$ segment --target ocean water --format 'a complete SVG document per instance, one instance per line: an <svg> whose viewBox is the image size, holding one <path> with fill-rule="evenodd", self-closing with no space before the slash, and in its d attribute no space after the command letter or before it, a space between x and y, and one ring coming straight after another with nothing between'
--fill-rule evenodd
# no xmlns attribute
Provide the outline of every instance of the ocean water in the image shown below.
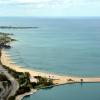
<svg viewBox="0 0 100 100"><path fill-rule="evenodd" d="M87 76L100 76L100 18L48 18L42 18L22 17L1 17L0 20L0 26L27 26L40 27L36 29L0 29L1 32L15 33L13 37L19 40L12 44L12 49L9 49L8 52L11 56L14 62L15 62L20 65L29 69L34 69L38 70L45 71L62 74L66 75ZM100 100L100 96L98 94L100 91L98 88L100 84L86 84L80 87L78 83L77 85L69 85L57 87L54 88L49 90L42 90L31 96L27 98L24 99L27 100L36 100L34 99L40 100L41 98L45 100L52 100L56 99L61 100L61 98L63 98L62 100L66 100L67 97L69 99L68 100L77 100L77 99L82 100L89 100L91 97L91 100ZM74 99L74 95L77 98L75 99ZM62 92L65 91L67 92ZM46 94L43 93L45 92ZM51 99L49 98L52 97Z"/></svg>
<svg viewBox="0 0 100 100"><path fill-rule="evenodd" d="M11 53L12 58L16 63L28 68L46 71L63 74L69 75L88 76L96 76L100 75L100 19L98 18L80 18L58 19L38 18L19 18L10 17L6 18L0 18L0 24L1 26L5 25L10 26L36 26L40 28L34 29L21 29L23 30L17 29L19 30L11 29L0 29L1 32L5 32L14 33L14 39L15 37L18 41L12 44L12 49L9 50L10 55Z"/></svg>
<svg viewBox="0 0 100 100"><path fill-rule="evenodd" d="M72 84L74 85L70 84L62 86L55 87L51 89L46 89L38 90L37 93L34 94L30 96L24 98L23 100L100 100L100 88L97 87L100 87L100 84L95 83L87 84L87 83L82 85L80 84Z"/></svg>

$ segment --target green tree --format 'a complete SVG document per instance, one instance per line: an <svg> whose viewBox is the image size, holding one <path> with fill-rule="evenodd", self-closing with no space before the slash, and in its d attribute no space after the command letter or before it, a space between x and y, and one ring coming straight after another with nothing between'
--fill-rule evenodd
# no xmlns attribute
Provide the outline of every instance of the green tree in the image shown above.
<svg viewBox="0 0 100 100"><path fill-rule="evenodd" d="M14 41L16 40L14 39L9 36L14 34L2 33L0 31L0 47L3 48L10 43Z"/></svg>

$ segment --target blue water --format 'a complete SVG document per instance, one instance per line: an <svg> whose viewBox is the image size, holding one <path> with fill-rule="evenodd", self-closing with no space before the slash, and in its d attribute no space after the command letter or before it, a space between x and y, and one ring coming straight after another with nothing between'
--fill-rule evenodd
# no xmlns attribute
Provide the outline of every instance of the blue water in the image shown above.
<svg viewBox="0 0 100 100"><path fill-rule="evenodd" d="M0 19L0 24L1 26L5 25L9 26L37 26L40 28L36 29L29 29L25 30L25 29L21 30L21 29L17 30L13 29L4 29L6 30L0 29L1 32L7 32L16 34L13 37L19 40L12 44L13 48L8 51L11 55L13 60L18 64L28 68L30 69L34 69L51 72L69 75L84 76L100 76L100 18L80 18L56 19L40 18L22 17L16 18L18 17L3 17L1 18ZM49 100L49 97L54 96L53 93L56 95L56 99L61 100L61 97L65 99L62 100L64 100L68 97L69 100L75 100L74 97L70 97L70 95L73 95L77 96L77 99L84 100L88 100L88 98L92 98L91 100L100 100L100 96L96 93L100 92L98 88L98 84L92 84L90 85L86 84L85 87L87 88L82 88L78 85L64 86L54 88L50 90L47 90L47 96L48 97L43 96L44 95L45 90L42 90L36 94L30 97L30 100L34 100L32 98L39 100L41 99L41 95L44 99L45 100ZM84 91L90 95L86 95L86 99L85 98L83 94L84 94L83 90ZM80 91L78 92L74 92L77 94L75 95L72 91ZM67 90L66 93L62 91ZM91 95L91 90L92 92L95 91ZM93 89L89 88L93 86ZM29 98L24 99L29 100ZM80 98L84 98L84 99L80 99ZM53 98L50 100L54 100ZM62 92L59 91L61 90Z"/></svg>
<svg viewBox="0 0 100 100"><path fill-rule="evenodd" d="M100 84L96 84L92 83L90 84L82 84L84 85L79 84L67 85L51 88L53 89L40 90L36 93L30 96L24 98L23 100L100 100L100 88L97 87L100 87Z"/></svg>

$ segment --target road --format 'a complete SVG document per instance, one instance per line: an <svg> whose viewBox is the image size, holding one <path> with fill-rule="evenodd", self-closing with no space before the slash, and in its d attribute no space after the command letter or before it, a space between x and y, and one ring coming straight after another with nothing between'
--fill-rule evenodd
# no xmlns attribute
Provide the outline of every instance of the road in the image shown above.
<svg viewBox="0 0 100 100"><path fill-rule="evenodd" d="M5 96L8 96L4 98L8 98L5 100L9 100L8 99L10 96L14 96L16 92L19 88L19 85L15 78L12 76L11 77L11 73L10 75L7 70L2 67L4 66L0 65L0 72L4 73L9 80L10 80L11 84L9 88L9 91L7 93L5 92L6 93Z"/></svg>

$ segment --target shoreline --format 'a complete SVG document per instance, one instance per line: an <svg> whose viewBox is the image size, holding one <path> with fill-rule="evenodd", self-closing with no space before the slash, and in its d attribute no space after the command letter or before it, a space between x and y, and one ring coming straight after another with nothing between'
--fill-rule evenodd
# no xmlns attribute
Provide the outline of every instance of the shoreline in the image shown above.
<svg viewBox="0 0 100 100"><path fill-rule="evenodd" d="M100 82L100 76L96 77L82 77L74 76L60 75L52 73L47 72L43 72L38 70L31 69L33 70L25 68L16 64L13 62L12 61L9 54L6 53L6 51L2 50L2 54L1 59L2 64L5 65L10 68L19 72L29 72L31 76L40 76L48 78L51 78L57 80L55 79L60 80L64 82L58 82L58 84L64 83L62 84L66 83L70 83L66 80L64 79L70 79L70 78L74 80L76 82L80 82L80 79L84 79L84 82Z"/></svg>
<svg viewBox="0 0 100 100"><path fill-rule="evenodd" d="M19 66L13 63L11 59L9 54L6 53L6 51L2 50L2 54L1 59L2 64L5 65L10 68L17 71L18 72L29 72L31 77L38 76L40 76L53 79L53 82L55 86L64 85L64 84L79 83L100 83L100 77L79 77L69 76L59 75L47 72L44 72L36 70L32 69L34 70L27 69L21 66ZM38 90L33 90L33 88L30 92L20 95L16 97L16 100L22 100L25 96L30 95L36 92Z"/></svg>
<svg viewBox="0 0 100 100"><path fill-rule="evenodd" d="M37 92L37 90L36 89L32 89L30 92L20 95L19 94L16 98L16 100L22 100L25 96L29 96Z"/></svg>

